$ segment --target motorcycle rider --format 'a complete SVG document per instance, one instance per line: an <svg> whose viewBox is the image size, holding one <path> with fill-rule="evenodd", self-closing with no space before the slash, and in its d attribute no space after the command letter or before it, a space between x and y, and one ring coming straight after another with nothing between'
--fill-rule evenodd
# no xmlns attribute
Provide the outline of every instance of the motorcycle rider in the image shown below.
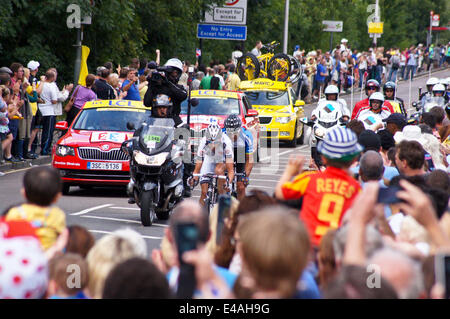
<svg viewBox="0 0 450 319"><path fill-rule="evenodd" d="M389 117L392 113L388 107L384 103L384 98L383 94L379 92L374 92L369 98L369 106L361 108L356 117L359 121L361 118L366 127L376 123L369 123L365 122L369 115L373 115L373 117L378 119L383 120ZM378 126L371 128L375 130L383 127L382 123Z"/></svg>
<svg viewBox="0 0 450 319"><path fill-rule="evenodd" d="M241 200L245 195L245 189L249 182L249 178L253 165L253 138L251 133L246 129L242 125L241 119L235 114L230 114L224 122L224 127L223 132L229 136L233 144L234 161L236 172L236 174L245 174L237 176L237 180L236 187L238 195L238 199ZM245 157L243 156L245 151Z"/></svg>
<svg viewBox="0 0 450 319"><path fill-rule="evenodd" d="M201 188L201 195L199 201L200 205L204 206L204 200L207 194L209 178L203 175L209 174L224 175L226 170L228 173L228 180L232 181L234 177L233 143L227 135L223 134L216 118L211 118L205 135L200 141L197 153L197 158L193 177L189 179L189 184L193 187L198 183L199 177L194 174L201 174L200 182ZM225 181L222 179L218 179L218 190L219 194L224 194L226 190L225 187Z"/></svg>
<svg viewBox="0 0 450 319"><path fill-rule="evenodd" d="M379 92L380 88L380 85L378 81L373 79L369 79L371 80L368 80L365 87L365 91L367 96L367 98L360 101L356 103L352 113L351 118L352 120L356 118L361 109L369 107L369 100L370 96L376 92ZM383 106L387 107L391 113L395 113L392 106L388 101L384 101L384 102Z"/></svg>
<svg viewBox="0 0 450 319"><path fill-rule="evenodd" d="M404 100L396 96L395 91L396 93L396 85L393 81L389 81L384 84L383 88L383 92L386 100L390 101L390 103L393 107L395 113L401 113L406 116L407 113L404 104Z"/></svg>
<svg viewBox="0 0 450 319"><path fill-rule="evenodd" d="M187 93L183 85L179 85L178 82L183 70L183 64L179 59L173 58L168 60L162 69L164 72L154 72L148 79L148 89L144 97L144 105L148 107L152 106L153 101L158 94L164 94L171 98L172 106L168 110L174 120L176 127L183 123L180 117L181 108L181 104L187 97Z"/></svg>
<svg viewBox="0 0 450 319"><path fill-rule="evenodd" d="M432 77L428 79L426 83L427 91L423 93L419 96L419 100L420 100L422 106L424 105L431 100L432 96L433 96L432 92L433 86L439 83L439 79L435 77Z"/></svg>
<svg viewBox="0 0 450 319"><path fill-rule="evenodd" d="M333 85L328 85L325 89L324 93L325 95L325 100L330 101L337 101L340 106L343 119L347 121L348 120L350 119L350 111L347 106L347 104L345 100L341 98L339 98L339 90L337 86ZM310 119L314 120L313 115Z"/></svg>
<svg viewBox="0 0 450 319"><path fill-rule="evenodd" d="M164 94L157 94L152 102L151 118L171 118L170 109L174 106L170 97ZM148 123L144 123L134 132L133 137L139 137L143 128ZM131 204L135 204L134 194L129 194L130 196L128 203Z"/></svg>

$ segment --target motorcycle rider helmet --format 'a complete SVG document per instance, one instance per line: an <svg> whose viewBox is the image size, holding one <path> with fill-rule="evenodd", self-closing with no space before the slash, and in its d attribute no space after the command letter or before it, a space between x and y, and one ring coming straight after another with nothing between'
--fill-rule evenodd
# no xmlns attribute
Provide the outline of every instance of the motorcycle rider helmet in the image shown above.
<svg viewBox="0 0 450 319"><path fill-rule="evenodd" d="M447 90L449 82L448 84L448 78L442 78L444 79L440 79L439 84L442 84L446 90Z"/></svg>
<svg viewBox="0 0 450 319"><path fill-rule="evenodd" d="M380 103L380 109L383 104L385 99L384 100L384 95L380 92L374 92L369 98L369 104L372 109L372 101L379 101Z"/></svg>
<svg viewBox="0 0 450 319"><path fill-rule="evenodd" d="M394 82L390 81L389 81L385 83L383 87L383 93L385 94L387 89L393 89L395 93L396 88L396 84Z"/></svg>
<svg viewBox="0 0 450 319"><path fill-rule="evenodd" d="M237 129L241 128L242 124L241 119L235 114L230 114L226 119L224 123L224 127L227 129Z"/></svg>
<svg viewBox="0 0 450 319"><path fill-rule="evenodd" d="M434 85L438 84L439 83L439 79L435 77L432 77L428 79L426 83L427 88L428 92L431 92Z"/></svg>
<svg viewBox="0 0 450 319"><path fill-rule="evenodd" d="M329 100L328 95L336 94L336 102L339 97L339 89L334 85L329 85L325 88L324 93L326 97L326 100Z"/></svg>
<svg viewBox="0 0 450 319"><path fill-rule="evenodd" d="M375 88L377 93L380 89L380 85L378 81L374 79L371 79L367 81L365 88L366 95L368 95L368 89L371 88Z"/></svg>
<svg viewBox="0 0 450 319"><path fill-rule="evenodd" d="M172 99L168 96L164 94L159 94L153 99L152 106L152 116L156 117L160 117L157 112L156 110L159 108L163 108L164 107L170 109L173 105ZM166 116L169 116L168 111L166 112Z"/></svg>
<svg viewBox="0 0 450 319"><path fill-rule="evenodd" d="M183 69L183 64L179 59L175 58L170 58L165 64L166 71L166 75L170 81L177 84L181 76ZM172 75L175 70L176 72L176 76Z"/></svg>
<svg viewBox="0 0 450 319"><path fill-rule="evenodd" d="M440 96L444 96L446 90L444 85L439 83L435 85L434 85L432 89L433 96L437 96L438 93L442 95L438 95Z"/></svg>
<svg viewBox="0 0 450 319"><path fill-rule="evenodd" d="M208 126L206 132L206 137L207 141L215 141L217 138L221 129L217 121L217 119L214 119L212 118L209 125Z"/></svg>

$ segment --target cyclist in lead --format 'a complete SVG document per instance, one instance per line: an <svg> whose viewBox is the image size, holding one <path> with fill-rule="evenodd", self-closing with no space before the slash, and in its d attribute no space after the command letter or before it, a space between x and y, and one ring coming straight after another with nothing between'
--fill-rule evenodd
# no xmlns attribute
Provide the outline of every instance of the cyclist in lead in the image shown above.
<svg viewBox="0 0 450 319"><path fill-rule="evenodd" d="M237 179L236 187L239 201L240 200L245 197L245 189L249 182L249 178L253 165L253 138L251 133L246 129L242 125L241 119L235 114L230 114L224 122L223 132L229 136L233 144L234 163L236 172L236 181Z"/></svg>
<svg viewBox="0 0 450 319"><path fill-rule="evenodd" d="M232 181L234 177L233 145L229 137L225 134L223 134L216 118L211 118L205 135L201 140L198 147L196 163L193 175L189 182L192 187L196 185L200 177L194 175L198 174L202 175L200 179L201 191L201 195L199 201L200 205L204 206L204 202L208 189L209 177L203 175L207 174L224 175L226 170L228 173L228 180ZM219 194L223 194L227 191L224 179L218 179L218 190Z"/></svg>

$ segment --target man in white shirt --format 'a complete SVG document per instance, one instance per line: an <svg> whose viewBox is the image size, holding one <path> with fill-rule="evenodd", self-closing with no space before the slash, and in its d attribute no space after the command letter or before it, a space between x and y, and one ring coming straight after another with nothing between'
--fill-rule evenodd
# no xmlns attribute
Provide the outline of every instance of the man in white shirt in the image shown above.
<svg viewBox="0 0 450 319"><path fill-rule="evenodd" d="M257 57L261 55L261 50L262 46L263 46L261 41L257 41L256 44L256 46L252 49L251 53Z"/></svg>
<svg viewBox="0 0 450 319"><path fill-rule="evenodd" d="M51 151L51 146L56 119L56 116L62 115L62 107L61 103L67 99L74 84L67 85L61 93L56 84L56 70L51 69L46 72L45 78L46 78L45 82L42 82L42 87L40 95L41 99L46 103L38 104L38 107L41 112L43 117L42 120L43 130L41 140L41 155L49 155Z"/></svg>

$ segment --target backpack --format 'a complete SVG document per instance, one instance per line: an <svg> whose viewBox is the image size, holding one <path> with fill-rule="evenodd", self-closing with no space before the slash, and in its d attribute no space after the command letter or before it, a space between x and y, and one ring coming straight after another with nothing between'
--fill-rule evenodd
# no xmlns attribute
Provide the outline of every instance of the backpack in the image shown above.
<svg viewBox="0 0 450 319"><path fill-rule="evenodd" d="M220 81L219 77L215 76L214 75L211 79L210 85L210 89L214 89L216 90L220 89Z"/></svg>
<svg viewBox="0 0 450 319"><path fill-rule="evenodd" d="M397 56L393 56L392 59L392 69L398 69L400 66L400 58Z"/></svg>

